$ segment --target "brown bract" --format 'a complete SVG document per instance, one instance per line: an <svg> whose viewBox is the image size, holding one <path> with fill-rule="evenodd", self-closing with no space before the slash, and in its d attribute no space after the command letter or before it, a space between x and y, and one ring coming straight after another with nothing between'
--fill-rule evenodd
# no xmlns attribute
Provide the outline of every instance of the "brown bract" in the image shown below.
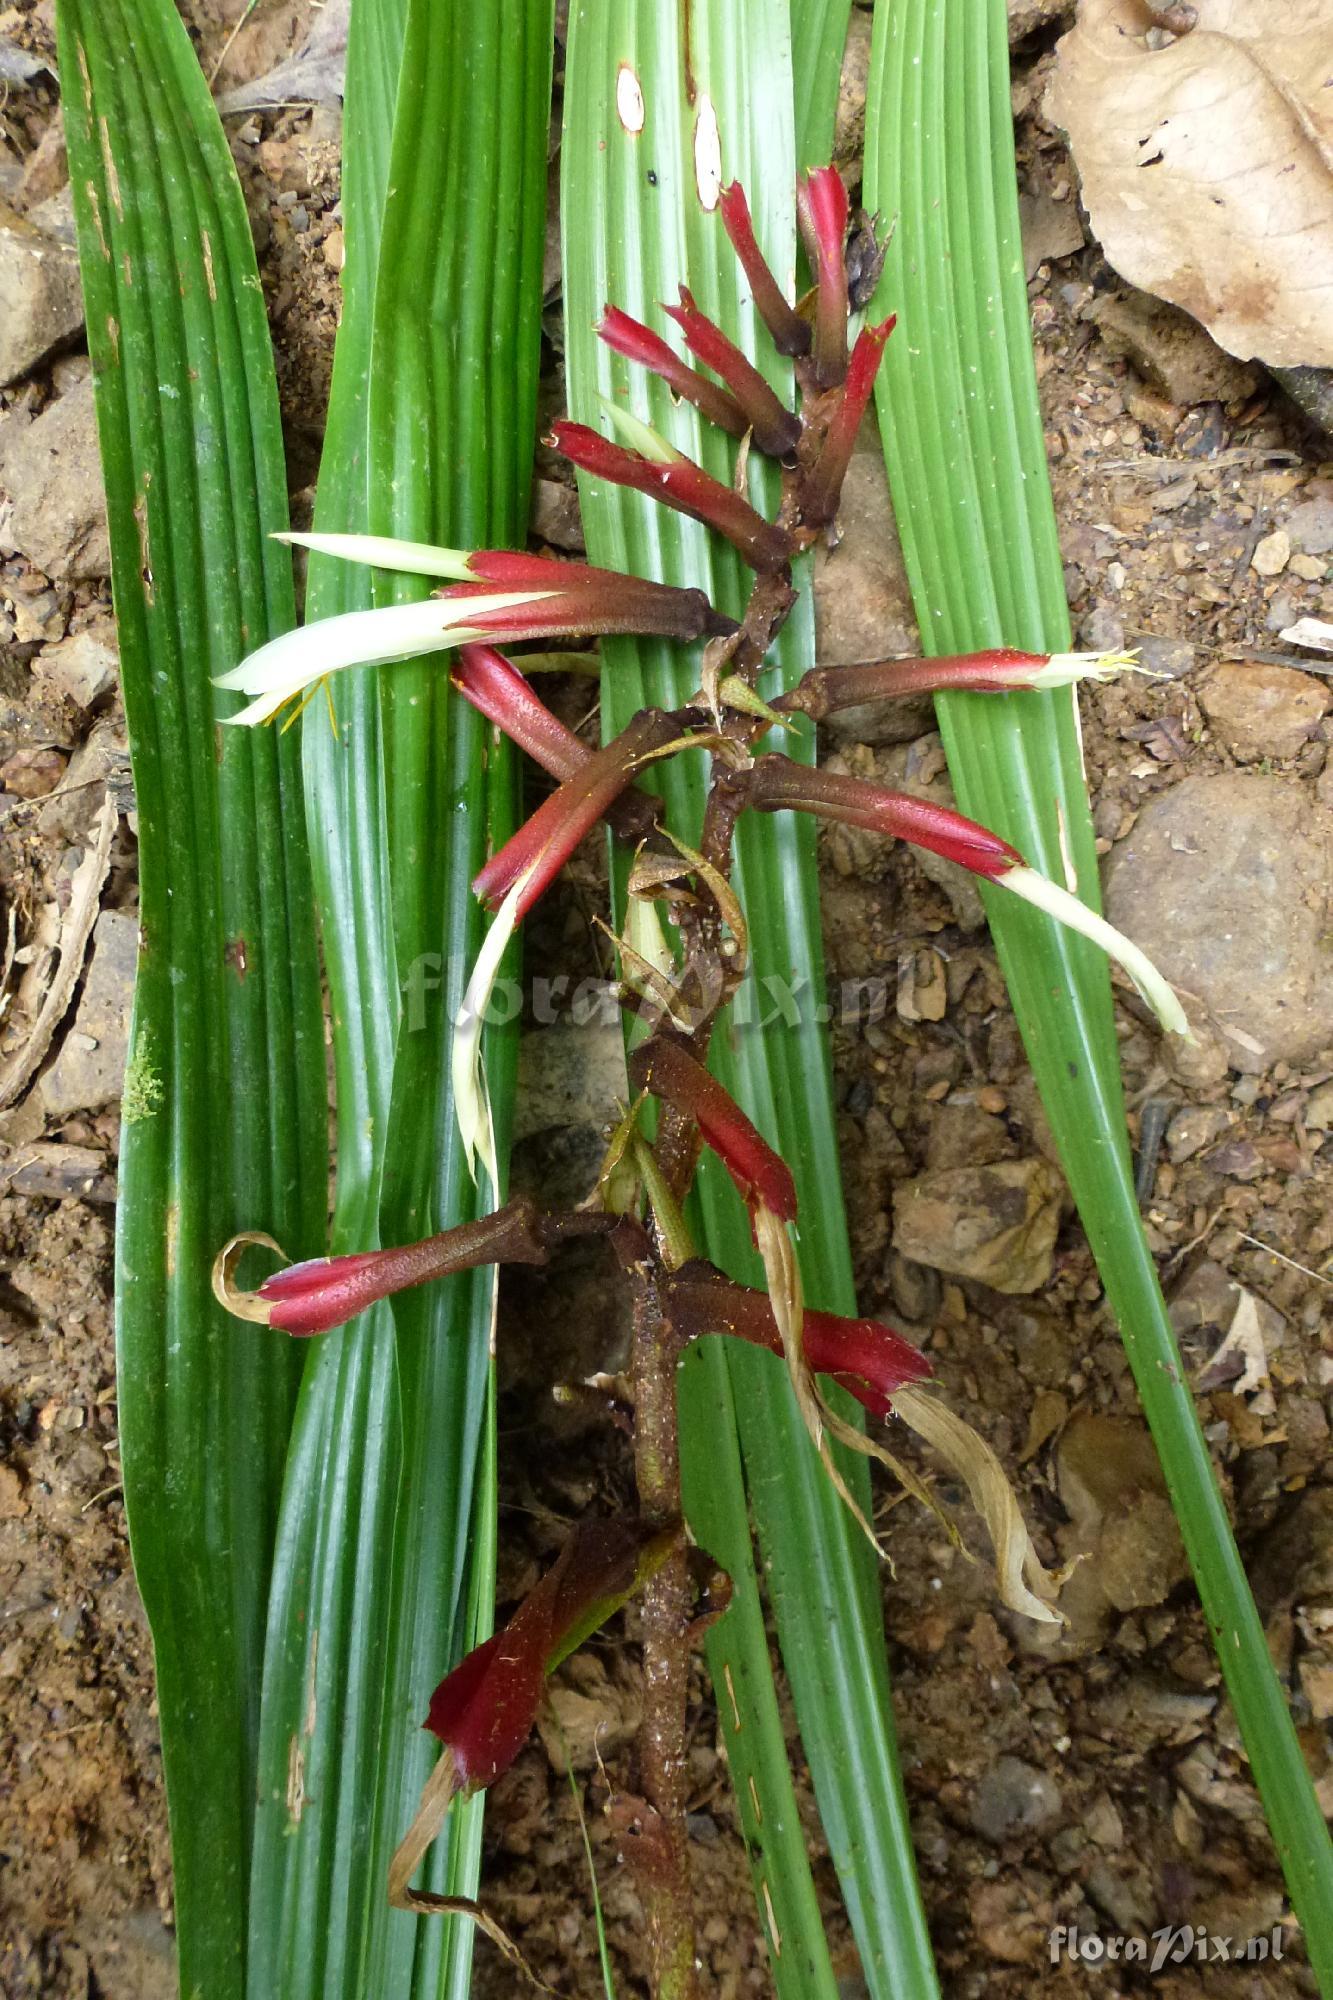
<svg viewBox="0 0 1333 2000"><path fill-rule="evenodd" d="M1333 0L1197 0L1197 27L1160 47L1150 46L1147 15L1136 0L1082 0L1075 29L1063 39L1045 109L1068 132L1092 223L1110 261L1127 280L1191 312L1231 354L1283 366L1333 365L1333 89L1329 89L1329 53L1333 43Z"/></svg>

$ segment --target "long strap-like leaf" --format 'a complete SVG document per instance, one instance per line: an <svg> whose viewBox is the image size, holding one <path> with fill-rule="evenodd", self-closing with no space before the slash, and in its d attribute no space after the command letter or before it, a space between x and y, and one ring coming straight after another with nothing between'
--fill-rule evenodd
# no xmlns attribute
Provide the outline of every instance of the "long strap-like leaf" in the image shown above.
<svg viewBox="0 0 1333 2000"><path fill-rule="evenodd" d="M833 1985L778 1731L736 1447L739 1439L805 1747L872 1993L929 1994L934 1989L896 1765L874 1562L809 1446L783 1374L766 1357L706 1343L680 1375L686 1508L699 1536L733 1573L733 1608L710 1635L709 1653L779 1990L785 1995L828 1994ZM724 479L733 470L725 442L599 346L591 328L608 300L647 320L686 278L705 309L773 366L761 344L718 218L699 197L711 119L716 116L723 178L744 181L764 245L780 270L794 257L790 44L785 8L752 0L696 0L692 6L585 0L571 13L563 178L569 395L574 414L597 421L596 393L615 394ZM850 1308L851 1288L831 1104L828 1052L811 1004L823 983L813 846L808 827L785 817L744 828L737 874L755 951L750 1020L773 1015L772 995L793 985L804 997L799 1023L723 1030L714 1058L746 1107L792 1163L800 1186L802 1263L808 1295L823 1306ZM592 560L706 588L729 611L744 598L735 562L699 529L622 492L583 482L584 517ZM604 724L614 730L645 701L677 705L697 683L698 662L657 645L605 646ZM747 1225L725 1178L705 1170L700 1197L708 1253L738 1276L753 1274ZM701 770L681 760L663 778L673 823L689 837L701 811ZM642 130L627 129L616 110L619 65L631 65L645 100ZM809 665L814 635L806 602L779 650L786 671Z"/></svg>
<svg viewBox="0 0 1333 2000"><path fill-rule="evenodd" d="M62 0L58 17L67 131L112 543L114 591L139 819L141 952L124 1107L117 1276L120 1429L134 1561L153 1632L173 1846L182 1989L224 1998L242 1991L260 1663L271 1544L298 1365L284 1345L224 1317L209 1295L210 1260L236 1228L266 1228L297 1255L323 1236L325 1091L316 955L295 743L218 728L236 698L216 695L209 680L292 619L289 562L266 538L286 520L285 481L270 344L245 211L224 137L186 34L169 0Z"/></svg>
<svg viewBox="0 0 1333 2000"><path fill-rule="evenodd" d="M275 1577L264 1701L264 1793L256 1858L252 1990L323 1999L466 1992L471 1928L390 1913L384 1892L388 1858L407 1824L432 1754L420 1727L430 1690L490 1611L494 1476L488 1399L492 1280L478 1273L380 1309L320 1344L302 1390ZM534 424L552 24L549 0L479 14L454 0L392 6L361 0L352 9L345 157L346 291L318 512L321 527L389 532L462 545L522 541ZM510 774L436 662L337 677L338 738L311 712L305 759L332 1002L339 1119L338 1239L348 1246L415 1237L471 1214L478 1199L460 1163L447 1088L448 1028L481 927L467 884L510 808ZM422 594L422 588L321 562L312 566L312 609L318 613ZM429 1863L431 1887L463 1894L475 1886L478 1813L471 1810ZM503 1111L508 1060L502 1047L489 1053L492 1096ZM292 1756L301 1758L300 1812L289 1794Z"/></svg>
<svg viewBox="0 0 1333 2000"><path fill-rule="evenodd" d="M944 653L1000 643L1052 651L1068 644L1068 619L1037 399L1017 217L1004 0L881 0L876 9L867 152L867 205L900 215L880 295L901 317L881 375L880 408L894 501L925 649ZM982 893L1038 1084L1159 1452L1218 1656L1322 1989L1333 1993L1333 1849L1301 1754L1208 1457L1179 1351L1169 1323L1135 1202L1106 966L1083 942L1005 896ZM1071 695L1007 696L1002 703L957 694L939 702L940 723L962 807L1007 836L1047 873L1062 880L1062 828L1085 898L1097 901L1097 864Z"/></svg>

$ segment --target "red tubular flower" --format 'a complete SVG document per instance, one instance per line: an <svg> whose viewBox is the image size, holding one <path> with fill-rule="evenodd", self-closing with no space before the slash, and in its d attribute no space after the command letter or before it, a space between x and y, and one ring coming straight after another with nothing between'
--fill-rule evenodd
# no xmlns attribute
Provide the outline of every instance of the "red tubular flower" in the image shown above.
<svg viewBox="0 0 1333 2000"><path fill-rule="evenodd" d="M741 438L751 425L738 400L683 361L660 336L618 308L607 305L597 329L600 338L616 352L644 366L667 382L673 392L696 408L705 419L732 435Z"/></svg>
<svg viewBox="0 0 1333 2000"><path fill-rule="evenodd" d="M759 450L777 459L791 459L802 431L798 417L784 406L767 381L733 342L698 308L687 286L679 287L680 305L662 308L681 328L691 351L720 377L742 411Z"/></svg>
<svg viewBox="0 0 1333 2000"><path fill-rule="evenodd" d="M744 498L685 458L661 464L611 442L587 427L567 420L555 424L551 442L575 465L597 477L636 489L722 533L756 572L780 569L790 559L791 543L785 531L764 519Z"/></svg>
<svg viewBox="0 0 1333 2000"><path fill-rule="evenodd" d="M499 904L522 877L524 884L515 912L520 920L540 898L584 836L632 782L645 755L671 741L678 732L674 720L658 710L641 711L620 735L600 750L589 753L574 774L559 786L485 865L472 882L474 893L491 907Z"/></svg>
<svg viewBox="0 0 1333 2000"><path fill-rule="evenodd" d="M972 872L995 879L1025 865L1019 852L992 832L952 810L885 789L862 779L803 766L775 752L759 759L755 766L751 803L763 810L797 809L897 838L942 855Z"/></svg>
<svg viewBox="0 0 1333 2000"><path fill-rule="evenodd" d="M451 682L476 710L498 726L544 769L563 782L580 770L592 752L537 697L525 677L505 656L492 647L474 644L459 648L451 674Z"/></svg>
<svg viewBox="0 0 1333 2000"><path fill-rule="evenodd" d="M539 1236L533 1206L521 1198L488 1215L406 1246L303 1261L276 1272L252 1292L242 1291L232 1283L232 1269L247 1246L255 1240L275 1248L267 1237L237 1236L220 1252L213 1269L213 1292L231 1314L300 1337L323 1333L349 1321L377 1301L454 1272L498 1262L543 1263L548 1253Z"/></svg>
<svg viewBox="0 0 1333 2000"><path fill-rule="evenodd" d="M818 283L814 353L816 375L822 387L832 387L843 379L847 365L846 329L849 308L845 248L849 209L848 193L837 169L831 166L810 171L798 182L798 215L808 255Z"/></svg>
<svg viewBox="0 0 1333 2000"><path fill-rule="evenodd" d="M1008 648L997 648L966 655L896 659L809 670L795 688L773 700L778 712L796 710L818 721L835 712L866 703L916 694L956 690L987 694L1027 690L1049 690L1087 680L1105 681L1124 671L1139 671L1133 654L1121 652L1039 655Z"/></svg>
<svg viewBox="0 0 1333 2000"><path fill-rule="evenodd" d="M804 1357L815 1372L831 1375L874 1415L882 1418L891 1414L890 1396L908 1383L928 1379L932 1372L928 1359L893 1329L875 1320L851 1318L806 1309L803 1324ZM768 1295L710 1274L700 1267L687 1265L671 1279L664 1298L669 1318L686 1339L710 1333L734 1336L780 1355L785 1351Z"/></svg>
<svg viewBox="0 0 1333 2000"><path fill-rule="evenodd" d="M885 344L897 321L892 315L878 326L863 328L854 345L840 401L828 425L819 458L800 490L803 518L812 526L824 526L834 518L856 438L870 399Z"/></svg>
<svg viewBox="0 0 1333 2000"><path fill-rule="evenodd" d="M719 205L725 230L749 282L754 305L764 322L779 354L793 358L807 354L811 343L811 328L788 302L757 244L745 193L739 182L733 182L720 196Z"/></svg>
<svg viewBox="0 0 1333 2000"><path fill-rule="evenodd" d="M548 593L526 603L489 612L485 620L488 631L509 641L548 636L627 634L664 636L685 641L734 632L736 623L715 612L704 592L657 583L639 577L515 551L483 551L469 557L469 565L478 581L450 584L435 594L440 599L466 602L469 598L492 597L497 589Z"/></svg>
<svg viewBox="0 0 1333 2000"><path fill-rule="evenodd" d="M629 1077L634 1089L646 1089L696 1121L704 1140L723 1162L752 1213L758 1203L784 1222L795 1220L797 1205L795 1185L789 1168L771 1148L721 1084L676 1041L660 1035L638 1045L629 1058Z"/></svg>

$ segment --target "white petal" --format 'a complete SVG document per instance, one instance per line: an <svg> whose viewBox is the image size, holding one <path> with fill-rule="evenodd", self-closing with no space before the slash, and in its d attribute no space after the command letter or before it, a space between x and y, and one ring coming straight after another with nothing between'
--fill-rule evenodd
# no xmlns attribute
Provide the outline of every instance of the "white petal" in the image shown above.
<svg viewBox="0 0 1333 2000"><path fill-rule="evenodd" d="M493 1194L498 1192L498 1169L490 1104L480 1059L485 1016L503 957L518 925L518 903L532 872L531 865L518 878L500 906L484 940L454 1022L451 1052L451 1077L454 1111L471 1175L476 1178L475 1159L479 1155L490 1176Z"/></svg>
<svg viewBox="0 0 1333 2000"><path fill-rule="evenodd" d="M1172 987L1139 947L1086 906L1080 899L1028 866L1018 866L994 878L996 885L1008 889L1054 918L1085 935L1122 966L1165 1030L1193 1040L1187 1017Z"/></svg>
<svg viewBox="0 0 1333 2000"><path fill-rule="evenodd" d="M293 695L331 672L353 665L376 665L448 649L486 635L487 613L549 596L551 592L509 591L483 594L456 602L431 599L344 614L284 633L249 655L238 667L216 678L215 685L258 697L250 706L227 720L236 724L266 721Z"/></svg>
<svg viewBox="0 0 1333 2000"><path fill-rule="evenodd" d="M1051 655L1045 665L1033 676L1030 684L1035 688L1051 689L1087 680L1105 682L1126 671L1156 678L1162 678L1140 664L1136 652L1110 651L1101 653L1067 653Z"/></svg>
<svg viewBox="0 0 1333 2000"><path fill-rule="evenodd" d="M411 574L463 581L473 580L468 553L385 536L345 533L284 532L274 535L273 539L333 557Z"/></svg>

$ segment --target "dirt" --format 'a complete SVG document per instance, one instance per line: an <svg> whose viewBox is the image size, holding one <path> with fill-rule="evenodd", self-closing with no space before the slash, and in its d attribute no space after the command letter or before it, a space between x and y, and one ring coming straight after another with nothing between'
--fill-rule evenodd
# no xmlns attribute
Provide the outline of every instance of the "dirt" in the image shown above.
<svg viewBox="0 0 1333 2000"><path fill-rule="evenodd" d="M1181 1963L1139 1982L1129 1969L1097 1990L1230 1997L1308 1992L1265 1831L1090 1253L1070 1209L989 942L957 886L899 849L863 853L835 834L822 845L827 952L834 976L890 975L884 1018L835 1030L836 1078L860 1305L906 1326L1015 1476L1044 1559L1091 1553L1065 1590L1070 1626L1054 1637L1001 1611L987 1565L963 1560L929 1518L899 1506L884 1521L897 1576L884 1590L903 1761L926 1903L944 1982L953 1995L1084 1994L1097 1976L1082 1962L1047 1963L1054 1926L1101 1936L1189 1923L1234 1940L1278 1930L1288 1956L1266 1967ZM1324 683L1279 635L1301 615L1326 616L1332 468L1277 386L1262 376L1224 403L1195 392L1235 380L1170 330L1171 364L1193 399L1173 404L1130 312L1099 309L1122 289L1079 227L1070 160L1039 112L1050 53L1040 38L1019 48L1014 82L1038 370L1071 604L1081 644L1140 644L1163 679L1126 679L1083 696L1084 742L1101 850L1121 869L1143 812L1179 784L1275 784L1309 816L1333 803ZM0 1994L138 2000L172 1992L171 1888L148 1638L129 1567L119 1483L109 1299L117 1105L33 1093L0 1114L0 1912ZM1333 1034L1273 1061L1244 1003L1224 1005L1212 989L1191 999L1200 1048L1170 1062L1134 995L1120 992L1118 1026L1146 1223L1198 1391L1201 1413L1325 1806L1333 1808L1333 1506L1328 1475ZM49 946L107 783L126 804L119 695L87 663L62 676L70 640L105 639L110 591L96 574L0 557L1 886L20 953L7 978L0 1069L28 1024ZM484 1894L548 1980L570 1995L600 1990L579 1810L586 1816L620 1991L642 1991L642 1918L602 1808L633 1779L638 1666L632 1613L563 1669L555 1690L579 1797L549 1726L492 1792ZM551 1413L549 1383L615 1365L624 1334L592 1253L505 1288L501 1590L516 1591L580 1509L628 1499L624 1442L579 1409ZM338 304L338 114L325 108L248 113L228 121L263 259L298 509L314 476ZM707 1992L763 1995L769 1983L706 1676L696 1664L691 1714L692 1834ZM937 1198L924 1221L910 1189L965 1174L972 1222L991 1188L1040 1183L1054 1227L993 1285L959 1273L953 1209ZM38 75L0 105L0 197L57 196L51 80ZM535 971L584 974L599 871L589 859L534 929ZM518 1148L516 1180L580 1189L597 1139L578 1119L531 1129ZM76 354L59 352L0 394L0 426L36 420L81 386ZM849 761L898 757L912 782L942 783L938 743L919 714L906 744L842 733L825 747ZM863 1992L792 1728L802 1804L845 1994ZM264 10L222 77L243 82L300 41L303 8ZM122 820L100 892L103 911L134 912L133 821ZM882 628L911 623L891 551L866 587ZM50 53L49 7L0 14L0 34ZM1308 928L1311 1006L1329 1006L1323 921ZM577 529L548 465L541 504L567 547ZM195 24L206 61L222 51L225 9L199 6ZM482 1945L475 1991L508 1995L513 1975ZM77 1033L82 988L54 1038L49 1068ZM1301 677L1256 677L1253 713L1236 664ZM559 697L583 721L586 683Z"/></svg>

